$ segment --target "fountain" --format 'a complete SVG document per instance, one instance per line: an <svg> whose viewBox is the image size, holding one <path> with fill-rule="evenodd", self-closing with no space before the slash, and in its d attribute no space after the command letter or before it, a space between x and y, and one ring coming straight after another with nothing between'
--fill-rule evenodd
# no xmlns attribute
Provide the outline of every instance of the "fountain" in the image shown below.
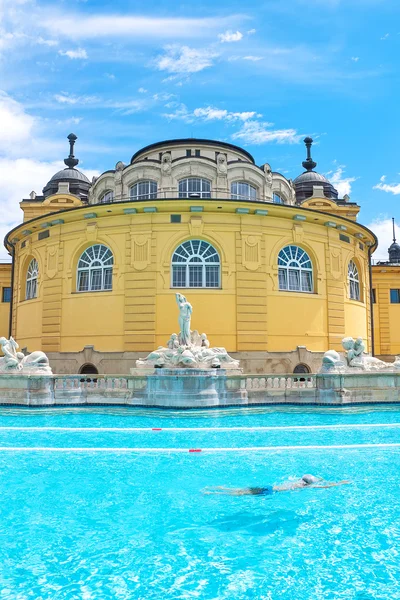
<svg viewBox="0 0 400 600"><path fill-rule="evenodd" d="M247 391L240 384L240 377L234 377L241 375L242 371L237 360L233 359L223 347L211 347L207 335L191 329L192 306L183 294L175 293L176 299L179 311L178 321L180 330L179 334L173 333L165 346L160 346L145 358L136 361L136 368L131 370L132 375L146 376L147 383L142 392L138 390L138 396L144 395L149 403L172 406L222 405L226 403L246 404L248 399Z"/></svg>

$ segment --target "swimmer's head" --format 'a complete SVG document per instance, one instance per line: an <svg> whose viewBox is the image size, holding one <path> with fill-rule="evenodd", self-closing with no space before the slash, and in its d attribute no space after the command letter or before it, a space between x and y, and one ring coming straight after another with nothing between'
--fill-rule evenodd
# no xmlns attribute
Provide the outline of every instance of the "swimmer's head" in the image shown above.
<svg viewBox="0 0 400 600"><path fill-rule="evenodd" d="M305 474L307 475L303 475L301 479L306 485L310 485L318 482L319 480L318 478L310 474Z"/></svg>

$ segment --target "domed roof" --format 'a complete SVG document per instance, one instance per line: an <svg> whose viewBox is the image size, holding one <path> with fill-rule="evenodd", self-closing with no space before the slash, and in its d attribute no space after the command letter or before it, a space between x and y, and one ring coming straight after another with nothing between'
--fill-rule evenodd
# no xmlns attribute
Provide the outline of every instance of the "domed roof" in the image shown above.
<svg viewBox="0 0 400 600"><path fill-rule="evenodd" d="M300 203L313 195L313 186L322 186L326 197L330 199L337 200L338 198L338 192L325 176L313 170L317 165L311 157L311 146L313 141L311 137L306 137L304 140L307 150L307 159L302 164L306 171L294 179L293 183L296 191L296 199L297 203Z"/></svg>
<svg viewBox="0 0 400 600"><path fill-rule="evenodd" d="M73 149L77 136L74 134L69 134L68 138L70 145L70 154L64 161L66 168L55 173L43 189L43 195L46 198L57 193L59 184L61 182L65 182L69 184L69 189L70 193L79 197L83 200L87 200L89 190L91 183L87 177L81 172L75 168L78 165L79 161L73 154Z"/></svg>
<svg viewBox="0 0 400 600"><path fill-rule="evenodd" d="M67 168L61 170L51 177L50 181L64 181L77 180L85 182L90 184L89 180L83 173L76 169L67 167Z"/></svg>
<svg viewBox="0 0 400 600"><path fill-rule="evenodd" d="M313 181L312 182L330 183L328 179L324 176L321 174L314 171L305 171L300 175L296 178L294 179L294 183L300 183Z"/></svg>

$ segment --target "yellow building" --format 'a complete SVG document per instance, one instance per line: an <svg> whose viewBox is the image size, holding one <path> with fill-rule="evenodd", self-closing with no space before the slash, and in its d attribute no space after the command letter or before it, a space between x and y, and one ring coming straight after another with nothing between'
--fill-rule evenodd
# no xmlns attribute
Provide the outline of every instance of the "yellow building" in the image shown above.
<svg viewBox="0 0 400 600"><path fill-rule="evenodd" d="M370 255L378 243L373 233L355 221L359 208L347 198L339 199L337 192L327 179L316 172L310 149L312 141L306 137L307 159L302 163L306 171L292 182L265 164L259 167L247 151L225 142L193 139L172 140L153 144L135 153L128 166L120 163L91 182L76 168L78 161L72 153L76 137L70 134L70 155L65 161L67 168L54 175L39 197L35 193L21 203L25 221L6 235L6 246L13 257L12 334L23 348L47 352L55 372L129 372L136 359L165 343L177 327L176 290L186 295L194 307L192 327L207 334L213 346L224 346L250 372L298 372L318 369L322 354L329 348L340 350L343 336L363 336L367 349L371 352Z"/></svg>
<svg viewBox="0 0 400 600"><path fill-rule="evenodd" d="M388 261L376 261L372 266L372 285L374 333L374 346L375 354L384 360L392 361L396 355L400 355L400 247L396 242L394 226L394 218L393 220L393 242L388 250Z"/></svg>

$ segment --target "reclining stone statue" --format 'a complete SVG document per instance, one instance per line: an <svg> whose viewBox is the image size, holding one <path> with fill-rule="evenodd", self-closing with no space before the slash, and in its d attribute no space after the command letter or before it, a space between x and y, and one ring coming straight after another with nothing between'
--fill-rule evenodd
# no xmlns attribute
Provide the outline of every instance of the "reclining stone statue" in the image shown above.
<svg viewBox="0 0 400 600"><path fill-rule="evenodd" d="M387 363L375 357L365 354L365 345L361 336L355 339L351 337L345 337L342 341L342 345L345 352L343 359L339 353L334 350L330 350L325 353L322 362L322 367L320 372L325 373L345 373L358 372L395 371L400 370L400 357L396 357L395 363Z"/></svg>
<svg viewBox="0 0 400 600"><path fill-rule="evenodd" d="M48 358L42 351L36 351L30 354L26 355L18 351L19 347L18 343L11 337L8 339L4 337L0 337L0 344L4 357L0 357L0 374L52 374Z"/></svg>

